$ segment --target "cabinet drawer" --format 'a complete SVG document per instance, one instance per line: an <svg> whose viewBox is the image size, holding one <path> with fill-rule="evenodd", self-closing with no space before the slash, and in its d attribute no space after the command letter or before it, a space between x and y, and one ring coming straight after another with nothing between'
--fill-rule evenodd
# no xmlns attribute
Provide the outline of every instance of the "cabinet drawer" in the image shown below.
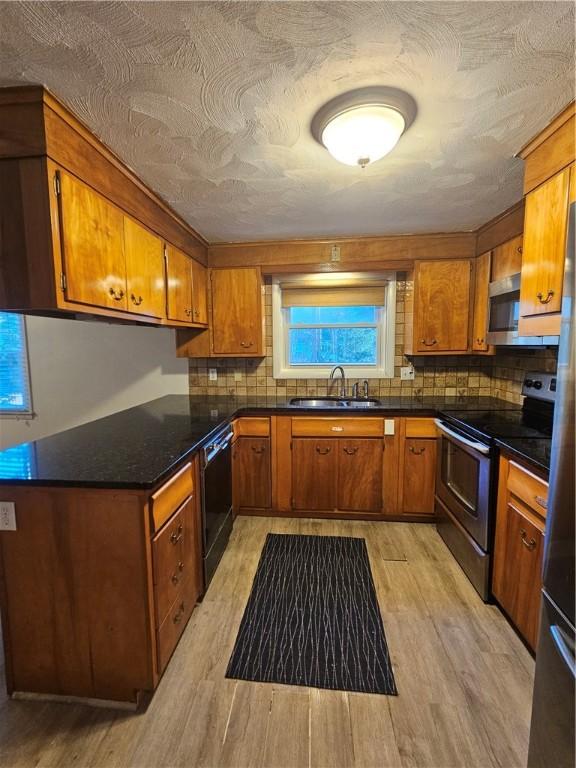
<svg viewBox="0 0 576 768"><path fill-rule="evenodd" d="M437 437L437 431L434 420L433 418L406 418L405 423L405 434L407 438L433 438Z"/></svg>
<svg viewBox="0 0 576 768"><path fill-rule="evenodd" d="M154 531L158 531L166 521L182 503L193 492L193 476L191 463L188 463L178 472L163 486L152 495L151 502Z"/></svg>
<svg viewBox="0 0 576 768"><path fill-rule="evenodd" d="M242 417L234 422L233 428L235 437L247 436L260 437L268 437L270 434L270 420L266 417Z"/></svg>
<svg viewBox="0 0 576 768"><path fill-rule="evenodd" d="M171 606L167 615L157 632L157 648L159 673L163 672L183 632L195 606L197 598L194 587L194 580L189 578L183 584L175 601Z"/></svg>
<svg viewBox="0 0 576 768"><path fill-rule="evenodd" d="M193 557L194 549L193 511L194 497L189 497L157 536L152 541L154 587L156 612L156 622L158 626L163 622L171 606L176 599L183 582L191 578L194 567Z"/></svg>
<svg viewBox="0 0 576 768"><path fill-rule="evenodd" d="M548 493L548 484L519 465L514 462L510 461L507 483L507 487L510 493L522 500L528 507L536 512L542 517L546 518L546 512Z"/></svg>
<svg viewBox="0 0 576 768"><path fill-rule="evenodd" d="M384 435L384 420L380 418L358 418L354 417L332 418L297 417L292 419L292 435L305 437L310 436L326 436L335 437L339 436L380 437Z"/></svg>

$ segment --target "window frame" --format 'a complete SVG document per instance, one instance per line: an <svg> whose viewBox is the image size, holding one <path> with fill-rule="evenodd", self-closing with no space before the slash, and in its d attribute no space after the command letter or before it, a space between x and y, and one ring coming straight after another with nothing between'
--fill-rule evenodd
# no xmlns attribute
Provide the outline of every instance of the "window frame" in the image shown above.
<svg viewBox="0 0 576 768"><path fill-rule="evenodd" d="M27 386L27 399L26 408L21 410L7 409L0 407L0 419L12 419L31 420L35 415L33 401L30 371L29 348L27 326L25 315L9 312L1 311L5 314L16 315L19 319L23 343L23 352L21 358L23 365L23 376Z"/></svg>
<svg viewBox="0 0 576 768"><path fill-rule="evenodd" d="M373 365L342 363L350 376L365 379L394 378L396 295L396 272L384 272L376 274L354 274L355 282L360 285L363 277L367 281L377 279L386 281L384 306L380 308L377 326L379 326L379 342L377 352L377 363ZM326 379L333 367L340 364L319 365L289 364L288 360L289 348L289 328L294 327L307 327L302 324L293 325L288 322L289 308L282 308L282 282L287 280L287 275L272 277L272 321L273 351L273 378L278 379ZM346 323L332 324L314 323L308 327L375 327L369 323ZM319 275L289 275L289 283L304 282ZM342 278L343 274L333 273L332 278ZM329 286L328 277L325 285Z"/></svg>

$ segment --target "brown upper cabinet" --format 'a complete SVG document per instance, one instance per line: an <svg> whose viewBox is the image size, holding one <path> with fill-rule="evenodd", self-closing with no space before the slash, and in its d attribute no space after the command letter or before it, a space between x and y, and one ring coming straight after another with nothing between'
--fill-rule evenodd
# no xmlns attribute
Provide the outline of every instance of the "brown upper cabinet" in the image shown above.
<svg viewBox="0 0 576 768"><path fill-rule="evenodd" d="M125 311L158 318L165 317L165 303L163 245L161 240L70 174L60 171L57 175L62 263L62 287L67 301Z"/></svg>
<svg viewBox="0 0 576 768"><path fill-rule="evenodd" d="M192 299L193 321L198 324L204 325L208 325L207 288L207 271L204 266L193 260L192 263Z"/></svg>
<svg viewBox="0 0 576 768"><path fill-rule="evenodd" d="M0 260L0 310L53 314L81 313L146 323L199 326L206 323L206 304L202 273L207 257L206 243L81 123L45 89L36 86L0 89L0 205L2 216L2 232ZM172 321L166 318L167 291L163 251L166 241L187 259L189 298L186 305L190 313ZM198 316L193 315L192 291L197 291ZM193 290L192 270L199 273Z"/></svg>
<svg viewBox="0 0 576 768"><path fill-rule="evenodd" d="M562 298L566 239L567 235L570 168L566 168L528 194L526 198L524 240L521 280L519 334L525 335L551 335L559 332L560 313ZM538 316L545 316L544 321Z"/></svg>
<svg viewBox="0 0 576 768"><path fill-rule="evenodd" d="M522 259L520 303L519 334L523 336L537 336L558 335L560 328L560 314L562 301L569 204L576 199L574 162L576 158L576 127L575 106L573 102L537 136L518 153L526 161L524 182L525 204L524 239Z"/></svg>
<svg viewBox="0 0 576 768"><path fill-rule="evenodd" d="M126 267L124 253L123 215L121 211L70 174L58 171L56 178L59 206L62 260L62 286L68 301L123 310L127 309L126 284Z"/></svg>
<svg viewBox="0 0 576 768"><path fill-rule="evenodd" d="M415 265L414 288L413 353L421 354L456 353L465 353L469 348L470 295L472 260L467 259L417 261Z"/></svg>
<svg viewBox="0 0 576 768"><path fill-rule="evenodd" d="M166 245L167 303L167 313L170 320L185 322L191 322L192 316L192 269L190 259L180 250L172 246Z"/></svg>
<svg viewBox="0 0 576 768"><path fill-rule="evenodd" d="M213 355L260 356L264 354L263 304L262 281L260 268L211 269L212 327Z"/></svg>
<svg viewBox="0 0 576 768"><path fill-rule="evenodd" d="M491 276L490 281L498 281L502 279L521 272L522 264L523 242L523 234L519 234L494 248L492 252L491 267Z"/></svg>
<svg viewBox="0 0 576 768"><path fill-rule="evenodd" d="M124 250L126 266L126 282L127 304L128 311L156 318L163 318L166 314L166 301L163 244L162 240L132 219L124 216Z"/></svg>
<svg viewBox="0 0 576 768"><path fill-rule="evenodd" d="M491 262L492 253L489 251L479 256L476 260L476 265L474 295L473 318L472 347L473 351L483 352L488 350L487 336L488 326L489 300L489 289Z"/></svg>

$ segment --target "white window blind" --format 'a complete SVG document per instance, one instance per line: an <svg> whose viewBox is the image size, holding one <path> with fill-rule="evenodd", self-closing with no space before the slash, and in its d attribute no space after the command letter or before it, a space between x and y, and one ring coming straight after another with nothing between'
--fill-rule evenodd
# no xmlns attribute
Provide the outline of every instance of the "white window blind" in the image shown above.
<svg viewBox="0 0 576 768"><path fill-rule="evenodd" d="M0 415L32 415L32 408L25 323L23 316L12 313L0 312Z"/></svg>

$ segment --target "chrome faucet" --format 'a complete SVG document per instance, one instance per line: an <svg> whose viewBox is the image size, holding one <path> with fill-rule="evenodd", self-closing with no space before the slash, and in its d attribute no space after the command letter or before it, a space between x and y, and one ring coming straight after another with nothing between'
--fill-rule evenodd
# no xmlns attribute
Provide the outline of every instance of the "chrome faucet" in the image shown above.
<svg viewBox="0 0 576 768"><path fill-rule="evenodd" d="M359 399L359 388L360 384L357 380L352 387L352 395L353 399ZM363 380L363 393L362 398L367 400L369 397L369 384L367 380Z"/></svg>
<svg viewBox="0 0 576 768"><path fill-rule="evenodd" d="M335 373L339 370L341 374L341 383L339 396L343 398L347 397L346 386L346 381L345 374L344 370L342 366L335 366L332 370L330 374L330 380L334 380Z"/></svg>

